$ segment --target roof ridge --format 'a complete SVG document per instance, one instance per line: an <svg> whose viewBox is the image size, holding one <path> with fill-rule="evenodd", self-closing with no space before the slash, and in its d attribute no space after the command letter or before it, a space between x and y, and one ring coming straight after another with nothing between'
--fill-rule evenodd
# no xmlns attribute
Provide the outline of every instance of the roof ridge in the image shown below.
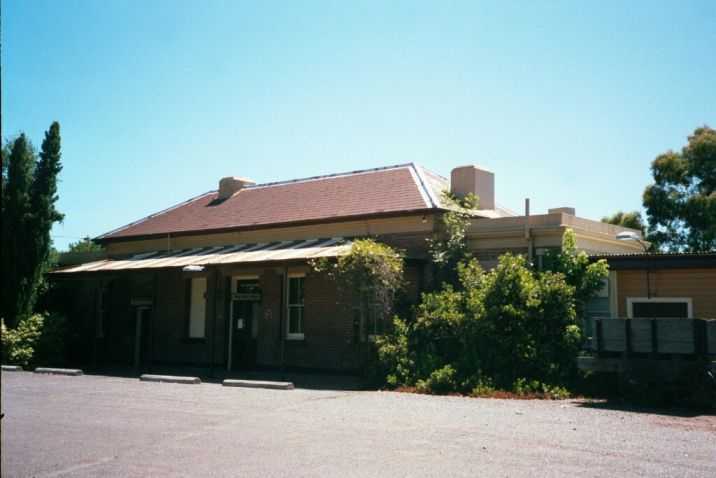
<svg viewBox="0 0 716 478"><path fill-rule="evenodd" d="M434 192L427 182L423 175L423 168L415 163L411 163L412 168L411 170L413 178L428 208L440 208L440 204L437 198L435 197Z"/></svg>
<svg viewBox="0 0 716 478"><path fill-rule="evenodd" d="M311 181L341 177L378 172L387 170L411 167L415 167L415 163L405 163L388 166L349 171L348 172L336 173L289 180L270 182L261 184L257 184L245 187L246 190L281 185L293 184Z"/></svg>

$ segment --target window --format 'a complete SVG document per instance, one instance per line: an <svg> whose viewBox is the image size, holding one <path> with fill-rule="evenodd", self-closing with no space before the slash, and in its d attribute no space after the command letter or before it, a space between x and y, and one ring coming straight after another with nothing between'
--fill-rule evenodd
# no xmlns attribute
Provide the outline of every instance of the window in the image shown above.
<svg viewBox="0 0 716 478"><path fill-rule="evenodd" d="M627 314L629 318L688 318L693 317L692 312L692 298L635 298L629 297L627 300Z"/></svg>
<svg viewBox="0 0 716 478"><path fill-rule="evenodd" d="M304 339L304 305L305 283L305 276L302 275L288 276L287 316L288 314L287 327L287 339Z"/></svg>
<svg viewBox="0 0 716 478"><path fill-rule="evenodd" d="M205 332L206 299L207 281L206 276L205 277L194 278L189 281L189 323L188 334L189 338L205 338Z"/></svg>

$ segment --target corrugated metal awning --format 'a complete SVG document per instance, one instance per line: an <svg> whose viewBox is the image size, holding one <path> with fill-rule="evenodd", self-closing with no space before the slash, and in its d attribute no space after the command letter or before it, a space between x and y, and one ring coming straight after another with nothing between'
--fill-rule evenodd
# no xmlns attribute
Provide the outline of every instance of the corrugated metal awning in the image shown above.
<svg viewBox="0 0 716 478"><path fill-rule="evenodd" d="M272 243L251 244L200 248L166 251L160 251L141 253L125 259L108 259L55 270L56 274L109 271L185 267L191 265L203 266L282 261L291 260L301 260L340 256L348 252L352 242L341 237L331 239L317 239Z"/></svg>

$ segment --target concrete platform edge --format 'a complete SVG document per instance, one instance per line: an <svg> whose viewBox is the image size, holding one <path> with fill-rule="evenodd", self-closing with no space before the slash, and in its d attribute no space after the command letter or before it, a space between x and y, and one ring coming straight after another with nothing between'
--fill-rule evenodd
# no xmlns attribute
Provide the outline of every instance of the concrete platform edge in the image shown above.
<svg viewBox="0 0 716 478"><path fill-rule="evenodd" d="M223 381L223 386L233 387L254 388L260 388L280 390L294 390L294 385L290 382L281 382L259 381L243 380L227 379Z"/></svg>

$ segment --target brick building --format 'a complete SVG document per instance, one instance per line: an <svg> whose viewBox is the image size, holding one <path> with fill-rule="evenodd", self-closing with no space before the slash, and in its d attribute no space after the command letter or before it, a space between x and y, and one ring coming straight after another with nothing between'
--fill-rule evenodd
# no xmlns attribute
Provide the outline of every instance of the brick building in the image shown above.
<svg viewBox="0 0 716 478"><path fill-rule="evenodd" d="M427 239L439 229L438 216L447 209L440 196L445 189L462 198L470 191L481 198L466 239L474 253L488 268L500 253L514 250L537 260L542 250L560 247L565 230L574 229L579 247L594 253L632 252L639 246L614 239L621 228L576 217L572 208L555 208L542 215L519 215L494 203L494 173L472 165L453 169L450 181L413 163L395 166L268 184L256 184L244 178L222 178L218 189L95 238L105 249L104 253L65 254L63 267L52 273L64 298L68 314L81 332L76 348L78 361L138 365L162 364L222 367L228 369L285 367L299 369L360 370L371 337L378 332L358 319L346 294L310 266L311 259L343 255L355 238L370 237L406 251L406 285L402 300L406 303L416 303L424 281L427 264Z"/></svg>

